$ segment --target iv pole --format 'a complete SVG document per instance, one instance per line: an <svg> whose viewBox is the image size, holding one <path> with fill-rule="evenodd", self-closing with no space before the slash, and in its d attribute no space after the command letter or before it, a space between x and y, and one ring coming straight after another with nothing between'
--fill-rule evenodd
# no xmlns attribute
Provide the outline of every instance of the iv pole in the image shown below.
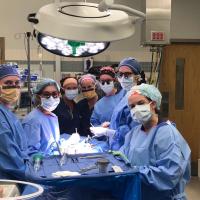
<svg viewBox="0 0 200 200"><path fill-rule="evenodd" d="M30 112L32 108L32 104L31 97L32 97L31 90L31 83L30 68L30 37L32 36L31 32L26 32L25 35L26 35L27 45L27 65L28 73L27 82L28 92L30 100L30 105L28 109L28 112Z"/></svg>

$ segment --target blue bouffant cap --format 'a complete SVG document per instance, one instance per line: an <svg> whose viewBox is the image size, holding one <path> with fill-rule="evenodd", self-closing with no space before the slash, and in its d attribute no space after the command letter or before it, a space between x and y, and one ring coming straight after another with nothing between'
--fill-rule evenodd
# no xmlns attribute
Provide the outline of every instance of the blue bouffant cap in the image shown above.
<svg viewBox="0 0 200 200"><path fill-rule="evenodd" d="M139 75L141 72L141 67L138 61L135 59L131 57L126 58L124 59L120 62L118 67L120 68L122 66L126 66L130 68L133 72L135 75Z"/></svg>
<svg viewBox="0 0 200 200"><path fill-rule="evenodd" d="M157 109L159 110L160 108L162 96L159 90L154 85L144 84L140 84L142 85L137 85L132 87L128 94L128 98L129 97L134 94L140 94L151 99L151 100L156 102Z"/></svg>
<svg viewBox="0 0 200 200"><path fill-rule="evenodd" d="M0 79L1 79L8 76L18 76L19 78L19 74L18 71L14 66L6 64L2 64L1 66L0 64Z"/></svg>
<svg viewBox="0 0 200 200"><path fill-rule="evenodd" d="M43 80L37 84L37 86L33 89L33 93L36 94L40 94L45 87L49 86L54 85L59 92L60 90L60 88L58 84L55 80L51 79L45 79Z"/></svg>

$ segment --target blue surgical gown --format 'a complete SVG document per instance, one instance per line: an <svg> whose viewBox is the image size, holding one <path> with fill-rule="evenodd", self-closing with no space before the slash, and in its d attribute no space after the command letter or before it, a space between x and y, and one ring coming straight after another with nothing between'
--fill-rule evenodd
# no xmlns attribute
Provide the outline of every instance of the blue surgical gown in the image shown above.
<svg viewBox="0 0 200 200"><path fill-rule="evenodd" d="M163 122L155 127L154 127L147 133L143 131L141 125L139 125L131 130L126 136L125 140L125 144L120 149L128 158L133 166L137 167L143 183L142 190L142 199L145 200L166 200L170 199L177 200L182 200L187 199L184 192L185 184L189 181L190 177L190 159L191 151L187 143L177 129L169 122Z"/></svg>
<svg viewBox="0 0 200 200"><path fill-rule="evenodd" d="M128 98L126 94L117 105L113 112L110 123L110 127L108 128L115 130L115 134L111 141L110 142L112 151L113 150L117 150L124 144L125 136L131 129L139 124L138 122L134 121L133 120L131 116L129 107L128 106Z"/></svg>
<svg viewBox="0 0 200 200"><path fill-rule="evenodd" d="M47 115L42 112L38 109L35 109L27 115L24 119L22 123L28 139L28 146L29 150L31 153L40 152L44 154L45 155L50 155L54 154L54 151L58 151L57 146L60 138L60 134L58 120L57 116L53 113L50 114L52 115Z"/></svg>
<svg viewBox="0 0 200 200"><path fill-rule="evenodd" d="M95 105L94 108L90 121L92 125L97 126L101 126L102 123L106 122L110 122L113 111L117 105L124 96L125 95L125 91L124 90L120 90L117 94L110 96L105 96L100 99Z"/></svg>
<svg viewBox="0 0 200 200"><path fill-rule="evenodd" d="M25 164L28 159L27 153L27 142L25 133L22 127L20 122L12 112L6 107L1 104L0 105L0 179L24 179L25 177L26 166Z"/></svg>

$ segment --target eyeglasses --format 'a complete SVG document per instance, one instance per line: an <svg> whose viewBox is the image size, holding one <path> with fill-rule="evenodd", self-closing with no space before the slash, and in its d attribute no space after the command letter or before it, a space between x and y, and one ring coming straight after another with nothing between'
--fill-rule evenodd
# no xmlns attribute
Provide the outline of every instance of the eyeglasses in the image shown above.
<svg viewBox="0 0 200 200"><path fill-rule="evenodd" d="M92 85L88 85L90 86L81 86L82 91L89 90L94 90L94 86Z"/></svg>
<svg viewBox="0 0 200 200"><path fill-rule="evenodd" d="M111 80L100 80L100 82L103 86L106 82L107 85L111 83L113 81Z"/></svg>
<svg viewBox="0 0 200 200"><path fill-rule="evenodd" d="M3 83L4 84L3 88L5 89L14 88L20 88L20 82L21 84L20 80L14 81L8 80Z"/></svg>
<svg viewBox="0 0 200 200"><path fill-rule="evenodd" d="M96 89L92 88L90 89L82 89L82 92L86 92L93 91Z"/></svg>
<svg viewBox="0 0 200 200"><path fill-rule="evenodd" d="M9 89L18 88L19 90L20 86L13 85L11 86L4 86L6 85L2 86L2 89Z"/></svg>
<svg viewBox="0 0 200 200"><path fill-rule="evenodd" d="M124 78L129 78L134 75L132 74L134 73L128 72L118 72L117 75L118 78L122 78L124 75Z"/></svg>
<svg viewBox="0 0 200 200"><path fill-rule="evenodd" d="M74 90L78 88L79 87L65 87L67 86L63 87L63 90Z"/></svg>
<svg viewBox="0 0 200 200"><path fill-rule="evenodd" d="M59 92L51 92L53 93L48 92L44 92L40 95L43 97L47 99L48 99L52 96L54 98L58 98L59 96Z"/></svg>

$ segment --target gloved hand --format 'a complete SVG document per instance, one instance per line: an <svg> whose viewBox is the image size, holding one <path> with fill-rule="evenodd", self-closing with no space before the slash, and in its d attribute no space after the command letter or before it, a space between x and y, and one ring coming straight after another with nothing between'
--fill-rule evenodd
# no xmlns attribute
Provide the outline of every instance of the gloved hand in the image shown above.
<svg viewBox="0 0 200 200"><path fill-rule="evenodd" d="M110 124L111 123L107 121L101 124L101 126L105 128L108 128Z"/></svg>
<svg viewBox="0 0 200 200"><path fill-rule="evenodd" d="M97 137L100 137L106 135L107 129L109 128L99 127L90 127L90 131Z"/></svg>
<svg viewBox="0 0 200 200"><path fill-rule="evenodd" d="M97 137L106 136L110 138L108 139L113 138L114 135L116 131L112 129L101 127L90 127L90 131Z"/></svg>

